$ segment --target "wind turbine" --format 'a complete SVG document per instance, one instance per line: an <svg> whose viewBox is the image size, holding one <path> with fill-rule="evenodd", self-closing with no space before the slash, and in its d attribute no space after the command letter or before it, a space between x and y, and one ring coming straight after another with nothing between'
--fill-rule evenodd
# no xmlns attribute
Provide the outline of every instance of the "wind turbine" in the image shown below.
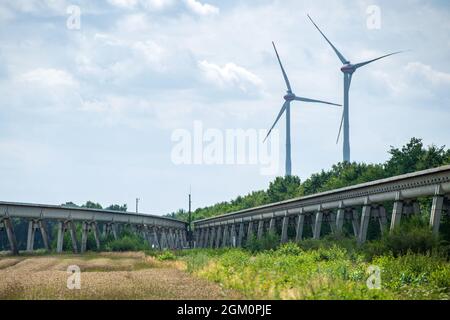
<svg viewBox="0 0 450 320"><path fill-rule="evenodd" d="M282 107L273 125L269 131L264 141L265 142L280 119L286 111L286 176L291 176L292 172L291 161L291 148L290 115L290 106L292 101L300 101L305 102L320 103L338 106L342 106L341 105L323 101L300 97L296 96L293 92L287 75L281 61L274 42L272 42L282 73L287 87L287 93L284 97L285 102Z"/></svg>
<svg viewBox="0 0 450 320"><path fill-rule="evenodd" d="M338 135L336 144L338 143L342 130L342 126L344 130L343 155L343 162L350 162L350 143L349 132L350 128L349 123L349 92L353 74L356 70L373 62L402 52L400 51L392 53L367 61L361 63L353 64L347 59L344 57L324 34L308 14L308 17L317 29L322 35L332 48L342 63L344 65L340 68L344 75L344 108Z"/></svg>

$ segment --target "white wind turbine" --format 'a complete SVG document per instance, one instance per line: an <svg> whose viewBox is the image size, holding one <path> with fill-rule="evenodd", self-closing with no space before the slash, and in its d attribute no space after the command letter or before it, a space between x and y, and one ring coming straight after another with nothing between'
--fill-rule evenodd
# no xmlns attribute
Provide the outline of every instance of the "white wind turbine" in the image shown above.
<svg viewBox="0 0 450 320"><path fill-rule="evenodd" d="M291 143L290 120L290 106L292 101L300 101L305 102L320 103L338 106L342 106L341 105L323 101L300 97L296 96L293 92L288 78L281 61L274 42L272 42L283 75L287 88L287 93L284 97L285 101L273 125L269 131L264 141L265 142L278 122L282 115L286 112L286 176L292 176L291 147Z"/></svg>
<svg viewBox="0 0 450 320"><path fill-rule="evenodd" d="M338 135L337 140L337 144L338 142L343 128L344 133L343 152L343 162L350 162L350 153L349 112L349 92L353 74L356 70L371 63L376 61L396 54L401 53L401 51L388 54L375 59L360 63L356 64L351 64L336 48L324 34L308 14L308 17L317 29L322 35L332 48L342 63L343 65L341 69L344 75L344 106L342 118Z"/></svg>

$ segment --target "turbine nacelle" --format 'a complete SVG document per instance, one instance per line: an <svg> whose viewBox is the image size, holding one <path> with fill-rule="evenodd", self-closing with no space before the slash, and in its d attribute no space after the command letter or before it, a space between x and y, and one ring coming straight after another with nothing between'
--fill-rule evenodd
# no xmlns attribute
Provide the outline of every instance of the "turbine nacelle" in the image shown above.
<svg viewBox="0 0 450 320"><path fill-rule="evenodd" d="M291 92L288 92L284 97L285 100L291 102L289 101L294 101L296 99L296 95Z"/></svg>
<svg viewBox="0 0 450 320"><path fill-rule="evenodd" d="M349 61L348 63L344 65L341 69L341 70L343 73L352 74L356 71L356 69L355 65L352 65Z"/></svg>

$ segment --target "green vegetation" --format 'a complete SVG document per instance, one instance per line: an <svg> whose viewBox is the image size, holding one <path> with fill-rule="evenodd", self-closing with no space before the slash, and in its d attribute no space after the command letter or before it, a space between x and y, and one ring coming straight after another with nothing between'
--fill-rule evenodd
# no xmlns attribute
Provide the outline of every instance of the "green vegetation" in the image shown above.
<svg viewBox="0 0 450 320"><path fill-rule="evenodd" d="M297 244L291 242L269 250L263 249L267 240L262 240L258 248L256 240L252 240L246 249L223 249L219 250L201 249L180 253L179 258L185 261L189 272L206 279L221 284L226 288L236 290L247 298L256 299L418 299L450 299L450 265L445 247L429 233L428 229L414 223L410 223L393 235L386 235L380 240L372 241L360 247L354 240L329 237L322 240L306 240ZM367 284L372 274L370 270L371 266L379 268L381 289L370 289ZM404 237L408 240L395 240Z"/></svg>
<svg viewBox="0 0 450 320"><path fill-rule="evenodd" d="M138 251L144 251L150 249L147 243L140 237L134 234L130 233L126 233L121 235L118 239L114 240L115 239L108 239L104 245L103 243L103 251L121 252Z"/></svg>
<svg viewBox="0 0 450 320"><path fill-rule="evenodd" d="M344 187L394 176L450 164L450 151L444 147L437 147L433 145L425 147L421 139L413 138L401 149L392 147L388 152L390 157L384 164L340 163L334 166L329 170L314 174L303 182L296 176L276 178L269 186L267 190L256 191L244 196L240 196L231 201L219 203L212 206L197 209L193 214L193 220L197 220L224 214L263 205ZM187 221L187 214L183 209L168 215L175 218Z"/></svg>

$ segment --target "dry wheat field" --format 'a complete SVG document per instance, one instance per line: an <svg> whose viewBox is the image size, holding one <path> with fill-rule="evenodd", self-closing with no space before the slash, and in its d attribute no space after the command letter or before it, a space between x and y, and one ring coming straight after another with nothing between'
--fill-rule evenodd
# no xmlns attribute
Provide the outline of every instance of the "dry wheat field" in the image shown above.
<svg viewBox="0 0 450 320"><path fill-rule="evenodd" d="M221 299L240 299L239 295L235 292L221 288L220 286L195 277L185 272L185 265L178 261L159 261L142 253L100 253L80 256L76 255L26 256L14 257L8 256L0 257L0 300L11 299L111 299L179 300L200 299L212 300ZM81 289L68 290L67 283L68 276L67 268L72 265L80 266L81 274Z"/></svg>

